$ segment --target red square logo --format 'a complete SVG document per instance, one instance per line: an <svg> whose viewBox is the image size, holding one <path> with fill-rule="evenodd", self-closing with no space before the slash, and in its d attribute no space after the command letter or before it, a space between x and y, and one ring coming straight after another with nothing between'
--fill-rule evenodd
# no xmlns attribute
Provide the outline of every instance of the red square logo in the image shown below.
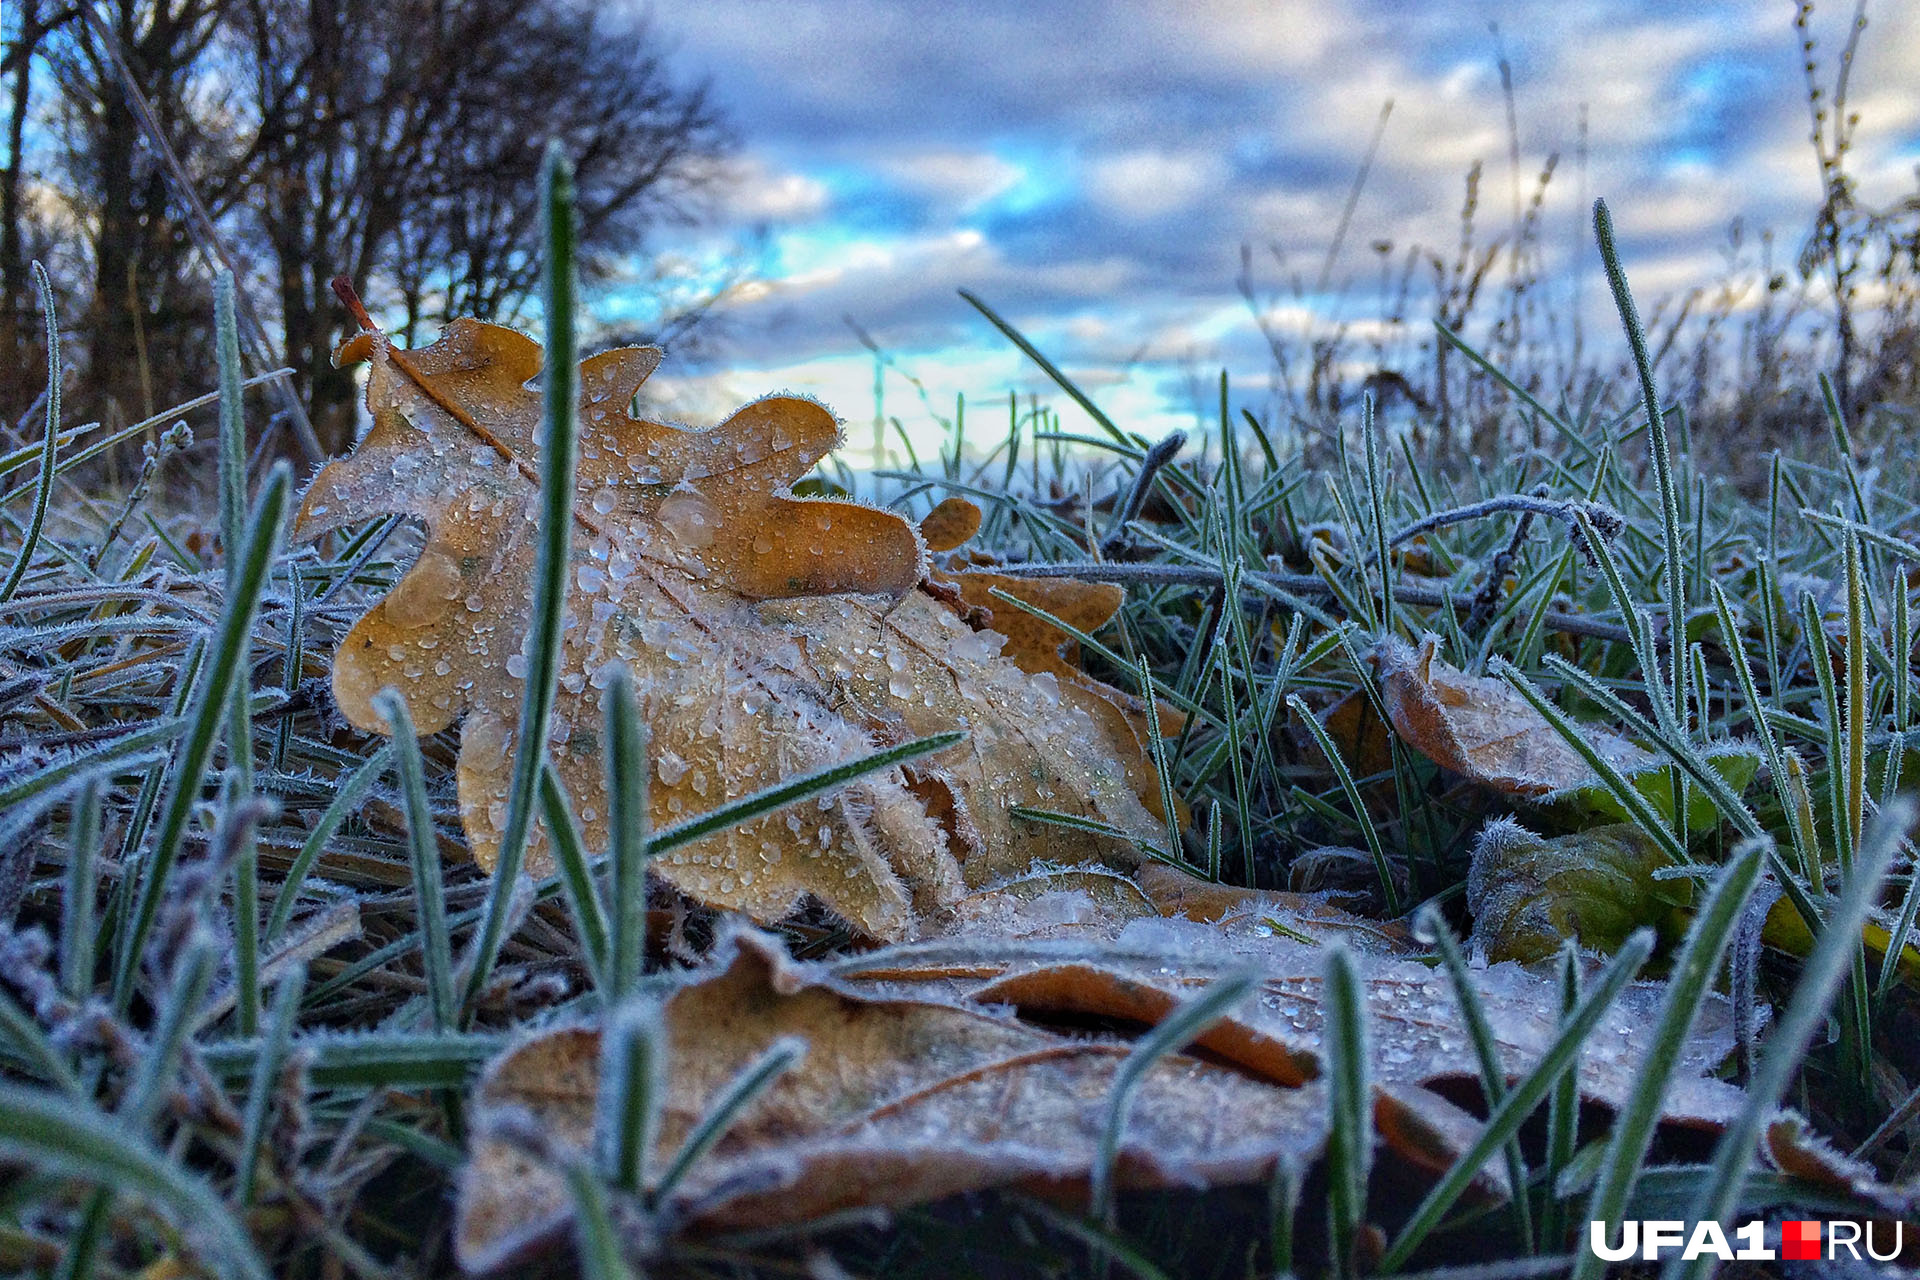
<svg viewBox="0 0 1920 1280"><path fill-rule="evenodd" d="M1820 1246L1822 1230L1822 1222L1789 1220L1782 1223L1781 1258L1785 1260L1819 1260L1821 1256Z"/></svg>

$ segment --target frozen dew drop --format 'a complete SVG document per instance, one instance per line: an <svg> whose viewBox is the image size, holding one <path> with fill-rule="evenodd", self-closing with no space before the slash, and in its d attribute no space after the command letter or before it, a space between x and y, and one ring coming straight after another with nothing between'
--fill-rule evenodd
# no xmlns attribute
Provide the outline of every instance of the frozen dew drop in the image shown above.
<svg viewBox="0 0 1920 1280"><path fill-rule="evenodd" d="M677 786L688 771L690 766L686 760L677 753L669 749L661 752L655 759L655 770L662 783L669 787Z"/></svg>
<svg viewBox="0 0 1920 1280"><path fill-rule="evenodd" d="M658 510L658 519L684 546L697 549L708 547L713 543L720 520L719 511L700 494L690 489L681 489L669 494L662 502Z"/></svg>
<svg viewBox="0 0 1920 1280"><path fill-rule="evenodd" d="M504 720L489 712L479 712L469 717L462 727L461 765L478 773L487 774L497 770L505 761L512 734Z"/></svg>

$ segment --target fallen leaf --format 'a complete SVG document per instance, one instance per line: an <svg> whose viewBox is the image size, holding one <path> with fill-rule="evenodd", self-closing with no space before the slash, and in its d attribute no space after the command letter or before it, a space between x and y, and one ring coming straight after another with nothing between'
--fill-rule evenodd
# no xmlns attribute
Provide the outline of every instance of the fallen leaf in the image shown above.
<svg viewBox="0 0 1920 1280"><path fill-rule="evenodd" d="M965 498L955 496L947 498L937 505L921 521L919 527L922 539L931 552L944 552L956 549L971 539L978 531L982 522L982 513L977 505Z"/></svg>
<svg viewBox="0 0 1920 1280"><path fill-rule="evenodd" d="M1329 893L1254 890L1204 881L1164 864L1147 863L1135 875L1141 887L1163 915L1222 925L1323 941L1338 939L1360 951L1382 955L1411 955L1422 951L1403 922L1387 921L1349 911Z"/></svg>
<svg viewBox="0 0 1920 1280"><path fill-rule="evenodd" d="M1069 1192L1086 1182L1102 1126L1103 1104L1130 1046L1119 1040L1064 1037L977 1006L862 994L818 968L795 965L767 936L747 933L721 949L732 954L690 977L665 999L661 1013L671 1060L653 1169L659 1171L728 1079L785 1034L808 1039L807 1056L751 1105L669 1199L668 1210L694 1231L794 1223L855 1206L900 1206L996 1185ZM551 1247L563 1238L571 1206L560 1174L489 1130L502 1113L526 1114L561 1152L585 1153L592 1140L599 1046L597 1029L545 1031L495 1060L473 1095L473 1155L462 1175L454 1247L468 1271L491 1270ZM1115 1168L1121 1187L1193 1186L1261 1180L1281 1158L1305 1162L1322 1142L1324 1102L1316 1085L1281 1090L1229 1067L1178 1055L1161 1060L1139 1084Z"/></svg>
<svg viewBox="0 0 1920 1280"><path fill-rule="evenodd" d="M955 607L917 588L927 569L918 533L899 516L852 502L792 497L789 487L839 440L834 417L814 401L778 396L751 403L713 430L689 431L631 416L630 400L661 357L653 348L608 351L582 362L579 461L560 691L549 727L551 755L593 848L606 846L600 691L617 663L631 669L652 736L651 820L659 827L687 819L744 793L911 738L961 727L968 742L909 769L889 771L671 852L653 865L660 876L695 900L772 921L809 894L872 936L900 939L954 904L966 891L1045 861L1133 863L1133 840L1014 820L1008 810L1024 804L1091 818L1129 837L1150 839L1163 830L1140 801L1159 790L1121 711L1086 677L1000 655L1007 637L970 627ZM374 332L350 340L341 357L373 360L367 398L375 424L353 454L324 468L304 498L297 531L307 539L390 512L422 520L427 539L412 568L349 630L335 657L332 686L342 711L360 729L387 731L371 700L386 685L400 688L422 735L462 719L457 775L461 820L477 863L492 868L504 819L526 661L537 501L538 345L510 329L460 319L431 347L404 353ZM527 869L541 875L552 866L537 829Z"/></svg>
<svg viewBox="0 0 1920 1280"><path fill-rule="evenodd" d="M987 634L1007 637L1004 654L1029 675L1054 681L1066 699L1100 724L1109 738L1132 748L1122 753L1131 786L1154 817L1165 818L1151 755L1151 732L1143 702L1085 674L1080 668L1079 642L1073 632L1093 633L1108 623L1125 601L1120 586L1061 578L1021 579L978 568L949 574L935 573L935 580L956 590L972 616L991 619ZM1179 736L1185 716L1163 705L1159 708L1158 731L1164 739ZM1066 630L993 594L996 590L1034 607L1074 630ZM949 514L941 520L943 538L966 525L968 518ZM949 498L929 517L929 521L956 504L974 507L963 499ZM1184 827L1189 817L1182 805L1175 819ZM973 507L972 527L978 528L979 512Z"/></svg>
<svg viewBox="0 0 1920 1280"><path fill-rule="evenodd" d="M852 1206L901 1206L999 1185L1083 1197L1116 1069L1132 1045L1116 1033L1067 1033L1058 1027L1151 1025L1219 975L1254 968L1261 985L1185 1053L1166 1056L1146 1075L1132 1101L1116 1170L1121 1187L1222 1186L1265 1180L1282 1159L1299 1169L1319 1155L1326 1125L1319 1044L1323 951L1283 938L1180 919L1134 920L1110 943L956 941L895 946L827 966L794 964L771 937L749 931L722 942L708 966L680 977L660 1005L670 1065L653 1170L662 1167L728 1080L785 1035L807 1039L806 1057L742 1112L712 1151L667 1198L666 1214L693 1232L789 1225ZM599 1031L578 1027L540 1032L492 1063L474 1095L472 1157L462 1174L454 1244L468 1270L496 1269L563 1245L572 1207L560 1172L510 1138L510 1118L539 1134L562 1161L590 1151L598 1087ZM1399 1159L1437 1171L1472 1144L1480 1123L1448 1095L1476 1096L1479 1077L1446 975L1404 958L1359 957L1373 1044L1374 1113L1380 1138ZM1475 974L1503 1064L1514 1077L1534 1063L1558 1029L1555 980L1506 963ZM1613 1107L1625 1100L1649 1045L1660 986L1633 984L1597 1026L1578 1068L1583 1097ZM1667 1124L1716 1129L1734 1114L1740 1091L1706 1075L1732 1048L1725 1000L1711 997L1695 1027L1661 1115ZM1493 1160L1476 1179L1483 1198L1502 1195L1505 1179Z"/></svg>
<svg viewBox="0 0 1920 1280"><path fill-rule="evenodd" d="M1596 819L1608 822L1630 822L1632 817L1608 787L1594 779L1579 786L1554 794L1546 799L1552 810L1575 823L1584 824ZM1751 743L1723 741L1706 745L1699 753L1736 796L1742 794L1757 773L1761 754ZM1627 781L1665 823L1673 826L1675 806L1670 771L1662 764L1627 774ZM1718 808L1711 796L1691 778L1682 778L1688 830L1711 830L1722 818Z"/></svg>
<svg viewBox="0 0 1920 1280"><path fill-rule="evenodd" d="M1466 887L1467 907L1473 918L1472 947L1492 960L1540 961L1553 956L1567 938L1590 950L1612 954L1637 927L1653 926L1669 939L1683 932L1692 895L1691 881L1655 879L1654 871L1670 863L1666 853L1638 827L1624 822L1550 838L1537 835L1510 818L1491 820L1482 831L1472 853Z"/></svg>
<svg viewBox="0 0 1920 1280"><path fill-rule="evenodd" d="M1896 1218L1912 1219L1920 1209L1920 1189L1911 1184L1891 1185L1882 1181L1873 1167L1834 1148L1824 1137L1814 1131L1802 1115L1785 1109L1769 1120L1762 1142L1773 1165L1782 1172L1806 1182L1857 1199L1878 1212Z"/></svg>
<svg viewBox="0 0 1920 1280"><path fill-rule="evenodd" d="M1586 785L1594 779L1587 763L1542 716L1503 680L1467 675L1437 657L1437 638L1428 635L1417 649L1396 638L1385 639L1374 651L1387 716L1402 739L1444 767L1503 794L1534 799ZM1602 728L1582 726L1586 738L1599 754L1623 772L1632 774L1657 763L1653 754Z"/></svg>
<svg viewBox="0 0 1920 1280"><path fill-rule="evenodd" d="M1189 995L1220 975L1251 965L1263 975L1262 998L1234 1010L1222 1024L1318 1055L1324 947L1289 937L1250 916L1211 925L1175 918L1134 920L1118 928L1110 939L997 940L973 937L899 945L837 962L833 971L843 980L894 998L913 995L951 1001L987 999L992 991L1048 991L1048 999L1017 1003L1027 1016L1136 1019L1142 996L1115 997L1130 984L1158 989L1168 998ZM1357 956L1375 1046L1374 1077L1379 1084L1472 1093L1479 1080L1448 977L1391 937L1337 933ZM1473 971L1503 1063L1514 1079L1543 1052L1557 1031L1558 992L1554 977L1508 961ZM1579 1068L1583 1097L1617 1107L1630 1092L1649 1044L1663 984L1642 981L1626 988L1589 1040ZM1670 1122L1711 1129L1727 1120L1740 1092L1708 1075L1734 1047L1731 1010L1723 996L1710 996L1681 1055L1683 1066L1669 1094L1665 1114ZM1054 972L1103 974L1097 981L1063 981L1039 976Z"/></svg>

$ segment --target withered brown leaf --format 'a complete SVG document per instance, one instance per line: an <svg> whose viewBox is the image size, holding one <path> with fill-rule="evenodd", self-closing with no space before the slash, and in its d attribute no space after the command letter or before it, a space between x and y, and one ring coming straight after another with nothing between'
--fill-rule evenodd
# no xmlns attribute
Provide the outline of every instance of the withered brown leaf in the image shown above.
<svg viewBox="0 0 1920 1280"><path fill-rule="evenodd" d="M1437 639L1428 635L1417 649L1396 638L1387 638L1374 650L1383 699L1389 720L1402 739L1444 767L1501 793L1532 799L1589 784L1594 776L1584 760L1541 715L1504 681L1466 674L1437 657ZM1639 772L1656 762L1653 754L1604 729L1583 727L1588 743L1624 773Z"/></svg>
<svg viewBox="0 0 1920 1280"><path fill-rule="evenodd" d="M691 1230L786 1225L850 1207L907 1205L980 1188L1015 1184L1055 1191L1085 1185L1100 1132L1104 1100L1130 1047L1121 1041L1066 1038L981 1006L860 992L820 968L794 965L769 936L747 933L721 949L732 954L687 980L665 1000L662 1014L671 1060L653 1169L660 1170L728 1079L784 1035L805 1036L807 1056L744 1111L708 1157L674 1190L667 1208ZM455 1248L469 1271L492 1270L563 1240L571 1204L561 1174L489 1128L502 1113L526 1118L563 1154L589 1151L598 1086L599 1031L589 1027L543 1033L496 1059L475 1091L472 1114L477 1137L461 1179ZM1279 1089L1232 1068L1178 1055L1159 1062L1139 1084L1116 1168L1118 1185L1135 1187L1247 1182L1267 1177L1279 1158L1301 1163L1318 1149L1324 1123L1318 1085Z"/></svg>
<svg viewBox="0 0 1920 1280"><path fill-rule="evenodd" d="M633 417L629 405L661 353L629 347L582 362L578 486L560 691L549 728L551 756L594 848L607 839L599 693L616 663L632 670L652 736L651 818L659 827L690 818L738 795L914 737L964 728L968 741L910 769L895 769L674 851L654 869L695 900L776 920L808 893L872 936L902 938L976 886L1038 862L1135 861L1132 841L1013 819L1020 804L1079 814L1143 839L1161 831L1139 797L1158 795L1122 712L1087 680L1003 657L1004 635L971 627L954 605L918 589L928 566L917 531L897 515L850 501L793 498L789 487L839 440L835 418L818 403L783 395L750 403L718 427L700 432ZM539 346L511 329L460 319L431 347L402 353L376 332L349 341L342 358L370 358L371 431L354 452L316 475L301 508L297 532L307 539L390 512L424 521L426 542L412 568L353 626L336 653L332 684L341 709L358 728L386 732L370 701L385 686L399 687L423 735L462 719L457 778L461 818L476 861L491 868L504 815L526 659L522 649L532 592L537 454ZM527 867L537 875L552 865L537 831Z"/></svg>
<svg viewBox="0 0 1920 1280"><path fill-rule="evenodd" d="M1059 1023L1152 1024L1216 976L1253 966L1260 987L1199 1040L1196 1053L1167 1056L1146 1077L1132 1103L1117 1170L1120 1186L1220 1186L1266 1179L1279 1159L1300 1168L1321 1152L1326 1124L1319 1047L1322 950L1245 926L1134 919L1101 943L953 940L892 947L825 966L794 964L771 937L747 931L717 947L715 962L680 979L660 1009L671 1062L654 1170L665 1163L726 1081L784 1035L806 1038L806 1058L741 1113L723 1140L669 1197L668 1211L692 1231L781 1226L853 1206L900 1206L980 1188L1015 1185L1064 1195L1085 1191L1115 1070L1131 1046L1123 1037L1053 1031ZM598 1090L599 1032L586 1026L540 1033L494 1061L474 1096L475 1146L461 1181L456 1248L469 1270L493 1269L563 1242L572 1204L553 1158L578 1158L590 1149ZM1363 987L1374 1034L1375 1121L1380 1138L1404 1162L1438 1171L1472 1143L1479 1122L1449 1098L1478 1089L1472 1055L1446 975L1408 959L1363 956ZM1477 975L1502 1060L1512 1076L1527 1071L1557 1031L1553 980L1507 964ZM1578 1069L1583 1097L1617 1107L1632 1088L1662 990L1646 983L1630 986L1596 1031ZM1713 998L1696 1025L1662 1114L1667 1123L1717 1129L1734 1114L1740 1091L1706 1075L1732 1047L1725 1001ZM1492 1162L1478 1173L1482 1195L1504 1194L1503 1172ZM543 1136L548 1152L531 1152L502 1117Z"/></svg>

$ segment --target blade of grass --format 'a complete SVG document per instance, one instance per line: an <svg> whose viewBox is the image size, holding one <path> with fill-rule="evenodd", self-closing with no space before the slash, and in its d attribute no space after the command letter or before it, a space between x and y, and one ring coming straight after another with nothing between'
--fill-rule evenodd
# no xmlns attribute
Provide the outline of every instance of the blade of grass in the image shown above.
<svg viewBox="0 0 1920 1280"><path fill-rule="evenodd" d="M802 1062L809 1047L803 1037L788 1035L779 1038L724 1085L697 1124L689 1132L653 1189L655 1203L665 1202L698 1161L727 1133L744 1109L763 1094L786 1072Z"/></svg>
<svg viewBox="0 0 1920 1280"><path fill-rule="evenodd" d="M90 995L94 985L97 937L94 917L98 888L96 867L102 836L102 792L99 778L89 778L73 808L61 904L60 949L60 985L65 996L77 1002Z"/></svg>
<svg viewBox="0 0 1920 1280"><path fill-rule="evenodd" d="M608 986L607 968L611 951L606 911L591 863L585 851L560 778L549 759L542 773L540 798L542 813L553 846L558 878L564 890L582 945L589 973L596 990L605 991Z"/></svg>
<svg viewBox="0 0 1920 1280"><path fill-rule="evenodd" d="M25 576L36 552L44 526L56 472L63 382L58 325L52 287L46 269L37 261L32 264L32 273L44 315L48 362L48 380L45 409L45 425L32 513L20 548L0 589L0 603L11 600Z"/></svg>
<svg viewBox="0 0 1920 1280"><path fill-rule="evenodd" d="M1483 1094L1489 1112L1498 1107L1507 1094L1506 1076L1483 1004L1469 974L1465 957L1437 908L1430 905L1422 908L1416 920L1422 935L1431 939L1446 968L1480 1071ZM1506 1144L1505 1153L1517 1237L1529 1252L1537 1252L1530 1209L1526 1163L1517 1137Z"/></svg>
<svg viewBox="0 0 1920 1280"><path fill-rule="evenodd" d="M1140 450L1144 445L1119 429L1066 374L1061 371L1021 333L987 304L969 290L961 289L958 293L1029 358L1057 385L1084 410L1103 431L1119 444L1131 450Z"/></svg>
<svg viewBox="0 0 1920 1280"><path fill-rule="evenodd" d="M1653 952L1654 932L1642 928L1628 938L1540 1056L1531 1072L1511 1089L1504 1102L1491 1113L1474 1141L1432 1188L1382 1258L1377 1269L1382 1274L1399 1270L1472 1183L1481 1168L1518 1130L1577 1057L1583 1044L1616 998Z"/></svg>
<svg viewBox="0 0 1920 1280"><path fill-rule="evenodd" d="M375 783L386 773L392 762L395 745L388 741L382 744L338 786L333 798L303 842L301 848L289 865L275 898L264 936L269 945L277 940L289 924L300 892L321 854Z"/></svg>
<svg viewBox="0 0 1920 1280"><path fill-rule="evenodd" d="M1672 698L1675 726L1684 727L1687 722L1686 665L1684 631L1687 598L1680 517L1669 444L1645 332L1618 254L1611 215L1604 200L1595 201L1593 216L1595 232L1611 292L1626 333L1641 388L1649 430L1649 443L1659 496L1662 521L1661 534L1671 667L1668 677L1668 694ZM1684 785L1677 766L1669 771L1676 822L1684 832L1685 812Z"/></svg>
<svg viewBox="0 0 1920 1280"><path fill-rule="evenodd" d="M241 659L257 613L280 532L291 481L285 464L277 464L250 516L242 568L235 590L227 596L210 663L202 673L184 744L176 758L170 788L152 850L148 856L129 926L121 938L112 995L114 1010L124 1013L130 1002L142 952L153 927L212 756L214 746L235 685L242 679Z"/></svg>
<svg viewBox="0 0 1920 1280"><path fill-rule="evenodd" d="M1767 1041L1738 1116L1723 1132L1705 1181L1700 1186L1687 1218L1696 1221L1728 1219L1738 1205L1743 1185L1754 1162L1760 1131L1804 1062L1806 1051L1823 1025L1837 989L1849 975L1859 950L1860 931L1874 909L1887 869L1917 814L1913 801L1902 796L1882 812L1860 850L1859 858L1803 967L1788 1006ZM1686 1280L1706 1274L1710 1267L1704 1257L1689 1262L1675 1258L1662 1273L1671 1280Z"/></svg>
<svg viewBox="0 0 1920 1280"><path fill-rule="evenodd" d="M225 591L230 595L239 590L242 568L240 553L245 534L247 462L234 276L224 269L215 278L216 344L219 386L218 485ZM242 836L234 867L235 984L236 1026L242 1036L256 1034L260 1010L260 930L257 844L250 829ZM254 793L254 746L248 679L235 680L229 696L226 736L230 787L229 804L247 803ZM251 671L251 631L241 637L240 671Z"/></svg>
<svg viewBox="0 0 1920 1280"><path fill-rule="evenodd" d="M221 1260L224 1273L250 1280L268 1280L269 1273L256 1252L250 1238L212 1187L151 1147L114 1118L102 1114L92 1104L69 1096L0 1080L0 1152L40 1170L109 1186L161 1206L181 1230L205 1243Z"/></svg>
<svg viewBox="0 0 1920 1280"><path fill-rule="evenodd" d="M611 930L608 1001L618 1001L636 990L645 968L647 919L645 879L648 849L648 798L649 772L647 740L629 673L619 667L608 684L605 695L606 760L610 831Z"/></svg>
<svg viewBox="0 0 1920 1280"><path fill-rule="evenodd" d="M85 1097L86 1091L61 1052L56 1048L39 1025L8 992L0 989L0 1041L10 1046L10 1069L23 1070L49 1082L59 1090L77 1097Z"/></svg>
<svg viewBox="0 0 1920 1280"><path fill-rule="evenodd" d="M635 1280L636 1274L628 1264L612 1216L606 1187L588 1163L574 1160L566 1164L564 1176L573 1207L574 1243L578 1274L586 1280Z"/></svg>
<svg viewBox="0 0 1920 1280"><path fill-rule="evenodd" d="M417 737L404 695L397 688L387 687L375 695L372 707L390 726L407 822L416 913L423 940L423 953L432 1029L443 1033L453 1028L457 1015L452 955L437 834L426 790L425 774Z"/></svg>
<svg viewBox="0 0 1920 1280"><path fill-rule="evenodd" d="M1588 1207L1588 1218L1605 1222L1619 1221L1650 1146L1667 1088L1685 1050L1691 1028L1717 976L1722 958L1759 875L1763 857L1762 841L1746 841L1726 865L1697 912L1670 976L1646 1057L1639 1066L1635 1087L1614 1122L1613 1130ZM1605 1270L1605 1263L1592 1251L1583 1251L1572 1272L1573 1280L1596 1280Z"/></svg>
<svg viewBox="0 0 1920 1280"><path fill-rule="evenodd" d="M1373 1141L1371 1067L1364 1001L1353 957L1343 943L1328 946L1324 972L1325 1026L1323 1041L1328 1080L1329 1130L1326 1149L1329 1226L1335 1274L1349 1276L1359 1264L1355 1251L1365 1214Z"/></svg>
<svg viewBox="0 0 1920 1280"><path fill-rule="evenodd" d="M1113 1201L1115 1164L1123 1141L1127 1113L1134 1093L1144 1076L1161 1059L1184 1048L1216 1022L1252 991L1260 978L1253 970L1223 974L1200 992L1169 1011L1151 1031L1141 1037L1116 1070L1114 1081L1108 1092L1100 1136L1092 1165L1089 1216L1099 1223L1108 1221Z"/></svg>
<svg viewBox="0 0 1920 1280"><path fill-rule="evenodd" d="M948 749L966 740L967 732L958 730L932 735L799 776L735 799L710 811L659 831L648 842L647 855L650 860L715 832L741 824L785 806L818 796L869 774Z"/></svg>
<svg viewBox="0 0 1920 1280"><path fill-rule="evenodd" d="M1617 767L1594 748L1571 720L1556 706L1519 670L1497 656L1491 664L1492 672L1506 680L1562 737L1585 761L1613 797L1678 866L1692 863L1692 858L1666 822L1620 772Z"/></svg>
<svg viewBox="0 0 1920 1280"><path fill-rule="evenodd" d="M502 946L523 866L546 753L548 722L558 685L577 458L579 381L575 327L574 192L572 169L558 141L549 144L542 166L542 204L545 221L545 246L543 313L547 324L539 494L539 511L532 609L525 650L527 662L507 805L486 907L468 954L460 1020L470 1023Z"/></svg>
<svg viewBox="0 0 1920 1280"><path fill-rule="evenodd" d="M600 1172L611 1184L631 1194L642 1194L647 1184L647 1164L656 1140L664 1088L667 1055L666 1028L657 1004L636 999L621 1006L608 1017L602 1035L599 1096L596 1111L596 1143Z"/></svg>
<svg viewBox="0 0 1920 1280"><path fill-rule="evenodd" d="M1357 785L1336 744L1318 718L1298 695L1288 695L1287 702L1297 718L1307 729L1330 766L1346 796L1365 839L1382 887L1382 893L1389 917L1400 914L1398 893L1382 839L1361 796Z"/></svg>
<svg viewBox="0 0 1920 1280"><path fill-rule="evenodd" d="M288 1053L306 980L305 965L294 964L276 986L267 1032L255 1061L243 1121L241 1146L242 1156L236 1185L241 1207L253 1205L258 1166L266 1141L272 1101L280 1072Z"/></svg>
<svg viewBox="0 0 1920 1280"><path fill-rule="evenodd" d="M1549 1101L1548 1132L1542 1178L1543 1190L1539 1238L1542 1249L1555 1252L1564 1247L1568 1219L1566 1208L1555 1190L1562 1172L1571 1161L1577 1146L1579 1110L1577 1055L1563 1070L1553 1086ZM1580 970L1577 946L1570 941L1562 946L1559 971L1560 1001L1559 1027L1564 1028L1580 1001Z"/></svg>

